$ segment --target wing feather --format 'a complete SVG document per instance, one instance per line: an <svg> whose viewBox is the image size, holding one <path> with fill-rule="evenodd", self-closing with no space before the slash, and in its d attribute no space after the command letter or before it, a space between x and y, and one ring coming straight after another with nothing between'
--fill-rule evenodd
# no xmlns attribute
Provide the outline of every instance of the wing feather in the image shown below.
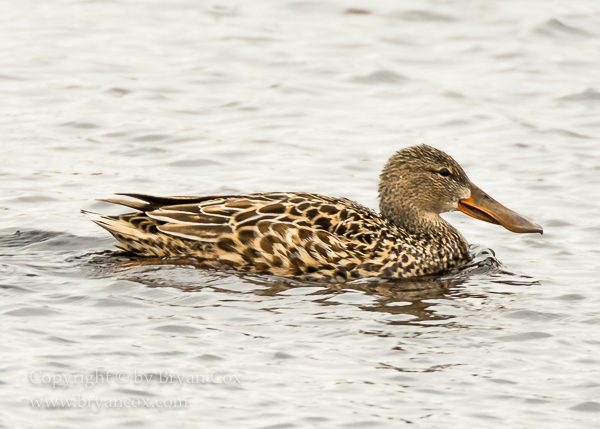
<svg viewBox="0 0 600 429"><path fill-rule="evenodd" d="M169 235L196 241L215 242L224 235L232 233L232 229L227 225L213 225L199 224L195 225L181 224L165 224L157 227L159 231Z"/></svg>
<svg viewBox="0 0 600 429"><path fill-rule="evenodd" d="M228 223L229 219L222 216L212 216L199 213L193 213L160 209L146 213L150 218L167 223L188 224L194 225L199 224L211 225L212 224L224 224Z"/></svg>

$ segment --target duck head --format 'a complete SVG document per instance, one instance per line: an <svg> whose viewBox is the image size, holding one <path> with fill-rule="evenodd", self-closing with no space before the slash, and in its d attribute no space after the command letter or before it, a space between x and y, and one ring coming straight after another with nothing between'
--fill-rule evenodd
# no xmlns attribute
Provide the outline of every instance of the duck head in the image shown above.
<svg viewBox="0 0 600 429"><path fill-rule="evenodd" d="M512 232L521 233L543 233L543 229L538 225L530 221L496 201L471 182L461 166L452 158L444 152L426 145L419 145L400 150L389 159L380 176L379 190L381 215L412 231L418 231L428 227L429 223L442 221L439 217L440 213L458 210L472 217L491 223L501 225Z"/></svg>

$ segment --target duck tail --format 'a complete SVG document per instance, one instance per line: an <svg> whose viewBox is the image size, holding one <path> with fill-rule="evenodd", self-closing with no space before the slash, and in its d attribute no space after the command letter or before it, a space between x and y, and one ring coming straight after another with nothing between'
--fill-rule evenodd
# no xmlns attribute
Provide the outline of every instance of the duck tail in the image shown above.
<svg viewBox="0 0 600 429"><path fill-rule="evenodd" d="M117 239L119 243L117 247L127 252L132 252L144 256L164 256L153 246L149 246L146 244L154 241L147 232L142 229L135 227L132 223L128 222L127 215L113 216L102 215L84 210L80 212L91 217L92 221L107 231Z"/></svg>

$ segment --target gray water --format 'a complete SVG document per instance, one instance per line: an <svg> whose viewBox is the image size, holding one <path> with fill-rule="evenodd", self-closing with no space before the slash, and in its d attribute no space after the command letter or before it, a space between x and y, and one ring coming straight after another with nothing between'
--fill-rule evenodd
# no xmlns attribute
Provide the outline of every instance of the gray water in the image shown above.
<svg viewBox="0 0 600 429"><path fill-rule="evenodd" d="M0 111L1 131L0 254L2 293L0 375L2 427L89 428L123 427L280 428L588 428L600 426L600 246L600 4L595 0L535 1L226 1L99 1L68 0L47 2L7 1L0 6ZM157 266L123 270L111 237L78 212L82 209L114 215L122 210L96 200L120 192L181 195L275 191L307 191L349 198L376 209L377 174L396 149L425 142L449 153L464 167L473 182L504 204L545 227L544 235L518 235L458 213L445 215L470 241L475 258L471 266L437 280L399 284L371 283L326 286L182 267Z"/></svg>

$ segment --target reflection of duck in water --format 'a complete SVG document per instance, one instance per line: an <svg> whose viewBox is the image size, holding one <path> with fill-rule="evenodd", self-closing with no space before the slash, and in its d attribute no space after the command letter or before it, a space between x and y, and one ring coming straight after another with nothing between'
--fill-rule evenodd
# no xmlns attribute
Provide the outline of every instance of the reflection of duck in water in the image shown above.
<svg viewBox="0 0 600 429"><path fill-rule="evenodd" d="M366 277L407 278L440 273L469 260L469 251L466 241L455 228L438 215L444 212L459 210L478 219L504 226L508 230L519 233L542 232L542 228L503 206L472 184L459 164L443 152L424 144L401 150L390 158L379 179L380 214L347 199L327 197L315 194L290 192L194 197L158 197L134 194L123 194L144 201L105 200L139 210L134 213L117 216L97 216L94 221L115 236L123 250L142 256L157 258L197 258L204 265L216 268L232 267L242 271L314 280L343 281Z"/></svg>

